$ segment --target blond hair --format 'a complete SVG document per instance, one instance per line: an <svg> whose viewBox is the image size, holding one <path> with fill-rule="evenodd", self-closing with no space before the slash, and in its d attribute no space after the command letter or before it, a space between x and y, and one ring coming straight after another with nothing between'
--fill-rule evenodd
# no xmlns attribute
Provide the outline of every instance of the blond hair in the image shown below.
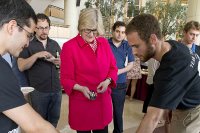
<svg viewBox="0 0 200 133"><path fill-rule="evenodd" d="M104 28L103 24L102 17L101 13L99 9L91 8L88 8L81 10L79 17L78 26L78 31L80 32L84 29L97 29L99 35L104 35Z"/></svg>

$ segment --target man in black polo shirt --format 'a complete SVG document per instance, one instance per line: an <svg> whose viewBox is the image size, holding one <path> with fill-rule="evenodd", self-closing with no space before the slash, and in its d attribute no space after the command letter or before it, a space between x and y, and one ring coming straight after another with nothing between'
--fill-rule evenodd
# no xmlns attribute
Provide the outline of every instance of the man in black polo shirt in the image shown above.
<svg viewBox="0 0 200 133"><path fill-rule="evenodd" d="M152 96L147 112L145 116L137 130L137 133L152 133L156 127L159 121L164 115L166 111L172 110L172 116L170 133L200 133L200 87L199 64L199 56L191 51L191 49L180 43L172 40L164 42L162 38L161 32L158 21L155 17L149 14L143 14L135 17L131 20L126 29L127 37L129 43L133 48L136 54L141 60L141 61L145 62L151 58L153 58L160 62L160 66L157 70L154 76L154 85L155 89Z"/></svg>
<svg viewBox="0 0 200 133"><path fill-rule="evenodd" d="M29 47L25 48L20 54L19 58L18 59L18 66L20 71L25 71L27 72L28 80L30 86L35 88L35 90L34 91L30 93L31 103L34 109L45 119L51 123L56 128L60 115L61 100L62 96L58 70L56 66L60 65L60 58L56 58L56 54L61 50L57 42L49 38L48 37L50 26L50 21L48 17L44 14L37 14L37 23L35 33L36 31L35 38L29 43Z"/></svg>
<svg viewBox="0 0 200 133"><path fill-rule="evenodd" d="M5 54L8 53L15 57L17 57L24 47L26 47L29 41L33 38L33 34L35 27L36 20L36 16L33 10L28 3L24 0L1 0L0 3L0 133L18 133L18 124L25 132L40 133L56 133L55 128L48 122L42 119L42 117L33 110L30 105L26 102L22 93L19 86L17 79L14 74L9 64L1 57Z"/></svg>

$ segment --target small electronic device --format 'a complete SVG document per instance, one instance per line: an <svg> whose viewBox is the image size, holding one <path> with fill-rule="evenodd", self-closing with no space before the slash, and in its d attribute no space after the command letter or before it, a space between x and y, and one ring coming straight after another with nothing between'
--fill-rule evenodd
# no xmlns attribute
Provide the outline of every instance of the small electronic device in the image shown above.
<svg viewBox="0 0 200 133"><path fill-rule="evenodd" d="M97 93L92 90L90 90L90 95L89 93L90 97L90 100L95 100L97 96Z"/></svg>

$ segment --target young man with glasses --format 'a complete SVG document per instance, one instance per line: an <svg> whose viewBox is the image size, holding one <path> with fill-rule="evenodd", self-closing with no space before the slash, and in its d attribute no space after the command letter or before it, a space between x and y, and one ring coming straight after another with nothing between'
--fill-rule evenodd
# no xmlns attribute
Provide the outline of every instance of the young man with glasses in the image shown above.
<svg viewBox="0 0 200 133"><path fill-rule="evenodd" d="M2 57L6 53L8 53L15 57L17 57L24 47L28 46L31 35L34 31L36 21L36 17L34 11L26 1L22 0L1 0L0 3L0 133L18 133L18 124L25 132L42 133L55 133L57 132L53 126L48 122L42 119L42 117L34 111L31 107L25 100L23 95L21 91L17 80L9 65Z"/></svg>
<svg viewBox="0 0 200 133"><path fill-rule="evenodd" d="M50 26L50 21L48 17L44 14L37 14L37 23L35 31L35 37L31 42L30 40L29 46L22 51L19 56L18 61L18 66L20 71L26 71L27 73L28 81L30 86L35 88L35 90L34 91L30 93L30 98L32 106L42 117L51 123L55 127L57 126L60 115L61 101L62 96L58 70L55 65L60 65L60 59L55 57L57 52L61 53L60 52L60 47L57 42L53 40L48 37Z"/></svg>

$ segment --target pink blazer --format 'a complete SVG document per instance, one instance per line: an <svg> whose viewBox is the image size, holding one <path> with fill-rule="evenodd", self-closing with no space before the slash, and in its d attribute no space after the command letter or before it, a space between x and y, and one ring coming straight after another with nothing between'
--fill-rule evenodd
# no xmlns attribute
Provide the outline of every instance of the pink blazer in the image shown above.
<svg viewBox="0 0 200 133"><path fill-rule="evenodd" d="M105 38L99 37L97 39L97 43L98 47L96 53L94 53L91 47L84 41L80 35L77 35L76 37L70 40L64 44L61 53L61 83L65 91L69 97L69 123L71 128L75 130L83 130L81 131L87 130L102 129L110 123L112 119L112 108L111 91L111 87L115 89L117 77L117 73L118 69L117 68L115 59L110 48L109 44ZM106 92L102 94L98 94L96 100L92 101L87 99L81 92L73 90L74 85L77 84L84 86L87 86L90 90L97 91L97 87L100 82L104 81L108 77L112 78L112 82L109 86Z"/></svg>

